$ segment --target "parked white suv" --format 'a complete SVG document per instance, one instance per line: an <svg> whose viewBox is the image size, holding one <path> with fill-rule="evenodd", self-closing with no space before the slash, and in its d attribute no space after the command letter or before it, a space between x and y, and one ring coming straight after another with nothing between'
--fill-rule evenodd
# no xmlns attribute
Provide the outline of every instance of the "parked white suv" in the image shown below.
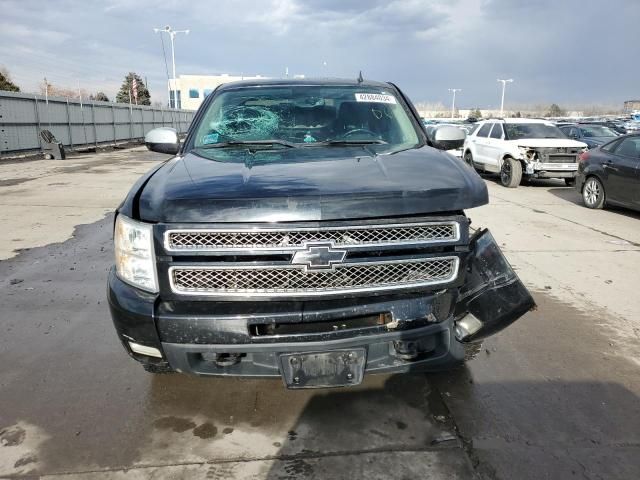
<svg viewBox="0 0 640 480"><path fill-rule="evenodd" d="M564 178L567 185L574 186L578 166L578 156L588 147L584 143L570 139L553 123L541 120L514 118L512 119L497 119L483 121L477 129L467 137L463 149L464 161L479 171L500 173L501 182L505 187L516 188L522 179L539 178Z"/></svg>

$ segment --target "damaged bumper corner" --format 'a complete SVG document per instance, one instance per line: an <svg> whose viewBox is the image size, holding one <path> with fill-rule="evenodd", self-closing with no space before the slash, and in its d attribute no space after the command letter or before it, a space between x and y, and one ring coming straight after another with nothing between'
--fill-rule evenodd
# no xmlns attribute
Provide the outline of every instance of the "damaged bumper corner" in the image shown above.
<svg viewBox="0 0 640 480"><path fill-rule="evenodd" d="M483 339L505 328L529 311L535 309L536 305L531 295L508 262L491 234L488 230L479 230L471 240L471 251L466 274L466 281L461 288L456 308L456 336L460 341L469 342Z"/></svg>

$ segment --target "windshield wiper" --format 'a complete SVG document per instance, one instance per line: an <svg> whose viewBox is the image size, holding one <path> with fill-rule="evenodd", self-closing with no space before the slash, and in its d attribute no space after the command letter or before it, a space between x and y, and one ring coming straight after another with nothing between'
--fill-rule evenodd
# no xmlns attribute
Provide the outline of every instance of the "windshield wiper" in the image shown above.
<svg viewBox="0 0 640 480"><path fill-rule="evenodd" d="M386 141L378 139L372 139L370 140L329 140L321 142L314 143L310 143L309 145L336 146L348 146L352 145L356 146L361 145L384 144L389 144Z"/></svg>
<svg viewBox="0 0 640 480"><path fill-rule="evenodd" d="M276 145L283 146L289 148L296 148L296 145L290 142L276 139L270 140L256 140L246 141L232 140L224 142L203 145L196 148L206 149L215 148L220 148L240 146L271 146Z"/></svg>

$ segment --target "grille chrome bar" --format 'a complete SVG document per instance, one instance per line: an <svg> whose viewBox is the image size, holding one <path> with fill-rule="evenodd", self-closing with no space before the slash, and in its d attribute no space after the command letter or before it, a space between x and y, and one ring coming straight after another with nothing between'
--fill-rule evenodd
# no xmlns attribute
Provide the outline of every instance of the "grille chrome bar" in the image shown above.
<svg viewBox="0 0 640 480"><path fill-rule="evenodd" d="M348 293L385 291L443 284L454 280L458 277L459 258L455 256L416 259L370 262L348 263L336 265L334 269L324 271L306 272L302 266L292 265L174 266L169 268L169 279L172 292L183 295L241 297L313 296Z"/></svg>
<svg viewBox="0 0 640 480"><path fill-rule="evenodd" d="M251 251L275 251L304 249L306 243L329 242L337 246L348 248L393 246L398 245L417 245L439 243L454 243L460 240L460 224L454 221L349 226L341 227L324 226L320 228L308 227L273 228L263 227L252 229L175 229L167 230L164 235L164 247L169 252L187 252L191 251L216 252Z"/></svg>

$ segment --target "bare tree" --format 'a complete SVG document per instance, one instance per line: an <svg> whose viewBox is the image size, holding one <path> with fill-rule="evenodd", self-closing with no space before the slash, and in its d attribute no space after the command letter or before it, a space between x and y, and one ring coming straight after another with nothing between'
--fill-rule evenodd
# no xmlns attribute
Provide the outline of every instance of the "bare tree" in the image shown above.
<svg viewBox="0 0 640 480"><path fill-rule="evenodd" d="M84 99L90 99L90 93L83 89L74 89L66 87L60 87L53 84L47 81L47 83L43 80L39 85L40 93L43 95L62 97L65 97L71 99L80 99L81 96L83 100Z"/></svg>

